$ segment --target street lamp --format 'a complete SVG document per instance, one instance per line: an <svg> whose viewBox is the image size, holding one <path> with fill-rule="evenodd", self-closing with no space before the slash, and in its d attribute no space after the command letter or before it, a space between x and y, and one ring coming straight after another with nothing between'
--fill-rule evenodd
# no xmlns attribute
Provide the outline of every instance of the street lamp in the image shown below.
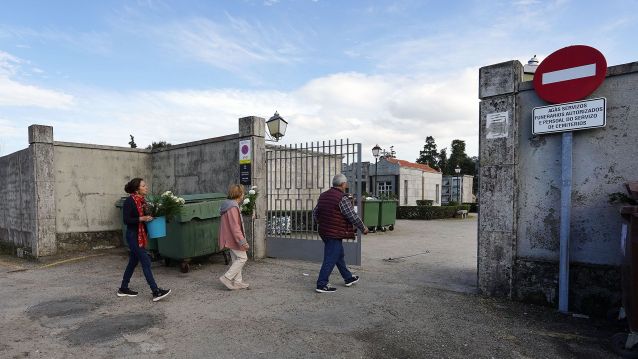
<svg viewBox="0 0 638 359"><path fill-rule="evenodd" d="M374 188L374 194L376 198L377 196L377 189L378 191L377 184L377 162L380 152L381 148L380 148L377 143L372 149L372 153L375 158L375 169Z"/></svg>
<svg viewBox="0 0 638 359"><path fill-rule="evenodd" d="M287 127L288 122L283 119L276 111L275 113L266 123L270 137L274 139L274 142L276 142L285 135Z"/></svg>
<svg viewBox="0 0 638 359"><path fill-rule="evenodd" d="M461 169L459 165L457 165L455 169L455 171L457 175L457 201L459 205L461 204L461 200L460 183L460 175Z"/></svg>

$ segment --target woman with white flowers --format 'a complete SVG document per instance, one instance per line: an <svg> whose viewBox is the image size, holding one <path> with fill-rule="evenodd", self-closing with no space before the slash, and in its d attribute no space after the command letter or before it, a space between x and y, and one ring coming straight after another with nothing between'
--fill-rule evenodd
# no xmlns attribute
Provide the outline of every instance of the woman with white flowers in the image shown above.
<svg viewBox="0 0 638 359"><path fill-rule="evenodd" d="M246 289L250 286L242 280L242 270L248 258L247 253L249 246L245 237L245 232L241 215L240 204L245 204L243 185L234 184L229 187L227 200L223 202L220 209L221 217L219 232L219 245L220 249L226 248L230 249L232 261L231 265L227 272L218 279L230 290L242 289Z"/></svg>

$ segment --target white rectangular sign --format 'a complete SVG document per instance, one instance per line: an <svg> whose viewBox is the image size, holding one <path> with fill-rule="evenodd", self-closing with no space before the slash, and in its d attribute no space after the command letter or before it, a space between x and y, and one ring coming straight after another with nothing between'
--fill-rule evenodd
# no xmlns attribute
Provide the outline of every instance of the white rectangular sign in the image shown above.
<svg viewBox="0 0 638 359"><path fill-rule="evenodd" d="M540 107L533 108L533 135L541 134L580 130L605 127L606 123L606 98L598 98L593 99Z"/></svg>
<svg viewBox="0 0 638 359"><path fill-rule="evenodd" d="M503 112L486 114L486 138L489 139L506 138L508 135L508 111Z"/></svg>

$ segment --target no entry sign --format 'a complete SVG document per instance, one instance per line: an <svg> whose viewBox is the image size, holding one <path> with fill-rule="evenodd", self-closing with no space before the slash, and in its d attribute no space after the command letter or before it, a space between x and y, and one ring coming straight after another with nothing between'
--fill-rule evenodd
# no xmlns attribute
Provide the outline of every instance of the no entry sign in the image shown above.
<svg viewBox="0 0 638 359"><path fill-rule="evenodd" d="M606 60L600 51L591 47L582 45L576 45L563 48L556 51L543 60L536 70L533 81L535 90L539 97L550 103L560 103L580 100L586 97L596 90L605 79L607 67Z"/></svg>

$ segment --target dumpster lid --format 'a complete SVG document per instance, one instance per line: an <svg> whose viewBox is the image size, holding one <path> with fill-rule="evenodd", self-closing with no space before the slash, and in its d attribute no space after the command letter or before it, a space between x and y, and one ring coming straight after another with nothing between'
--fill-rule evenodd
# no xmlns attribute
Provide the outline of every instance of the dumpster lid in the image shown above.
<svg viewBox="0 0 638 359"><path fill-rule="evenodd" d="M227 195L224 193L204 193L200 194L180 195L178 196L184 199L186 203L190 203L207 201L214 200L221 200L226 199Z"/></svg>

